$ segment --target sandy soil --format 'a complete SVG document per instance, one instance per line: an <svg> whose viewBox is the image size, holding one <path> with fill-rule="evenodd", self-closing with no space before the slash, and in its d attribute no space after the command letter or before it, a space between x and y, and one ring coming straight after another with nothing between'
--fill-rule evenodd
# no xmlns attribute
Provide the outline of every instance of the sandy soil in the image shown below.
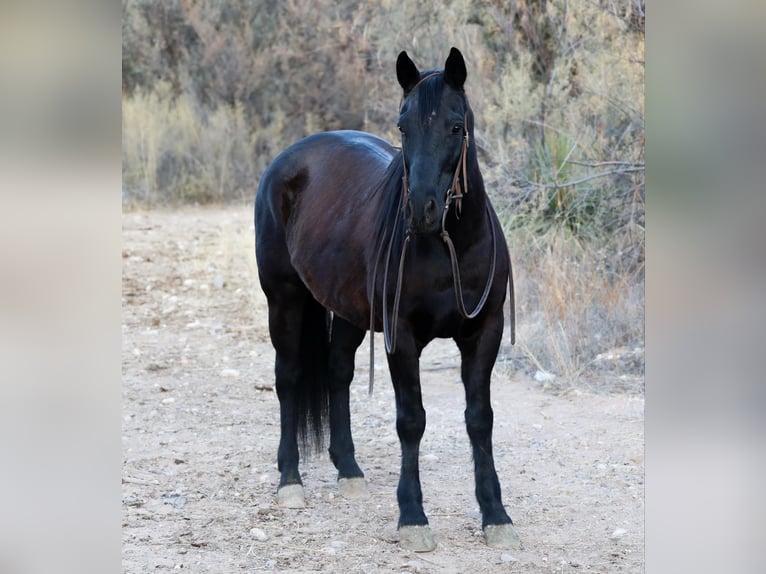
<svg viewBox="0 0 766 574"><path fill-rule="evenodd" d="M368 344L360 346L351 397L352 423L358 461L365 471L371 496L366 500L349 502L338 494L335 469L326 454L301 463L308 507L289 511L276 506L278 423L278 402L273 389L273 354L266 327L265 301L257 284L251 215L248 206L124 214L123 258L123 572L133 573L169 570L224 573L243 571L292 572L642 572L644 531L643 397L637 384L613 393L588 380L564 393L544 388L514 367L513 350L503 348L493 378L494 438L496 462L507 508L522 539L523 549L513 553L486 547L481 536L480 517L473 492L472 462L463 420L464 401L454 343L437 341L426 349L421 365L428 424L420 455L425 508L438 545L434 552L418 554L401 550L395 542L396 502L399 456L394 420L394 400L383 355L377 356L375 395L367 396ZM524 337L523 318L517 336Z"/></svg>

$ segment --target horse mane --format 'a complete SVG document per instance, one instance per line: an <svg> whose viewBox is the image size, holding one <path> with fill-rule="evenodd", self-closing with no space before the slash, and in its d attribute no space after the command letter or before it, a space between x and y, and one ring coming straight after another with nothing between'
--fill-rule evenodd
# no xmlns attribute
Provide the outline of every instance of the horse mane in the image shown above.
<svg viewBox="0 0 766 574"><path fill-rule="evenodd" d="M418 100L419 120L421 125L425 125L429 120L432 114L438 110L439 106L445 86L444 75L441 70L432 69L421 73L421 81L417 84L418 88L417 96Z"/></svg>
<svg viewBox="0 0 766 574"><path fill-rule="evenodd" d="M389 243L393 238L398 241L395 236L400 236L404 226L400 225L397 229L393 228L400 207L400 202L403 192L402 188L404 171L403 153L400 149L394 156L386 170L374 194L382 193L383 195L378 214L373 229L373 244L376 248L371 257L380 257L378 247ZM378 259L371 261L373 269L377 264Z"/></svg>

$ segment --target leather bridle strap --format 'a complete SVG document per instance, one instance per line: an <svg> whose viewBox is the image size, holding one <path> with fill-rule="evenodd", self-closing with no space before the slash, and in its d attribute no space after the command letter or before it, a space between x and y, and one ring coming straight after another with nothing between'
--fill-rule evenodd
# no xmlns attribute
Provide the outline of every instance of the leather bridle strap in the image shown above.
<svg viewBox="0 0 766 574"><path fill-rule="evenodd" d="M383 289L383 303L382 307L383 319L383 330L385 347L388 354L392 354L395 352L397 339L397 326L401 293L403 272L407 248L411 238L411 234L407 231L402 246L402 250L399 262L391 322L389 327L386 291L387 291L388 272L390 265L390 261L392 249L390 243L386 262L386 266L384 274Z"/></svg>
<svg viewBox="0 0 766 574"><path fill-rule="evenodd" d="M455 171L451 185L447 192L442 220L442 232L444 232L444 227L449 206L452 201L455 201L456 215L459 219L462 207L462 197L468 193L467 172L467 151L469 144L469 134L467 124L467 115L464 115L464 134L461 146L460 156ZM462 172L463 187L461 189L460 176Z"/></svg>
<svg viewBox="0 0 766 574"><path fill-rule="evenodd" d="M463 297L462 286L458 261L454 245L447 231L443 228L441 233L441 237L448 249L450 256L456 301L458 309L462 316L467 319L473 319L481 312L488 298L495 274L497 249L496 248L496 232L495 225L490 212L489 204L487 202L486 207L487 215L492 233L492 257L487 282L481 297L472 312L467 311Z"/></svg>

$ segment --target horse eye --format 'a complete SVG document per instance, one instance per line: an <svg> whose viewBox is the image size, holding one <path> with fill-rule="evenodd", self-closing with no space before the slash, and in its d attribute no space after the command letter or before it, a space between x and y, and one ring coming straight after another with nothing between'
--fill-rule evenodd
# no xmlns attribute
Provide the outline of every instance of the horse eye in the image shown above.
<svg viewBox="0 0 766 574"><path fill-rule="evenodd" d="M397 127L402 135L404 135L405 131L403 127L401 125L397 125Z"/></svg>
<svg viewBox="0 0 766 574"><path fill-rule="evenodd" d="M454 134L458 134L462 132L463 131L463 127L462 124L457 123L453 125L452 129L452 133Z"/></svg>

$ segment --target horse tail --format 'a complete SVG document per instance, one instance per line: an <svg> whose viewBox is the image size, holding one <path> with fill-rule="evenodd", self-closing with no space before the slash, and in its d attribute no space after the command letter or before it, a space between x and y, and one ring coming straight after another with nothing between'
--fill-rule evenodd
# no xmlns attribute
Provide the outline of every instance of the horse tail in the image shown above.
<svg viewBox="0 0 766 574"><path fill-rule="evenodd" d="M301 374L296 392L296 406L297 434L301 450L306 455L312 453L320 453L324 447L324 438L328 427L330 394L328 370L331 318L330 313L309 295L304 308L300 339L299 354Z"/></svg>

